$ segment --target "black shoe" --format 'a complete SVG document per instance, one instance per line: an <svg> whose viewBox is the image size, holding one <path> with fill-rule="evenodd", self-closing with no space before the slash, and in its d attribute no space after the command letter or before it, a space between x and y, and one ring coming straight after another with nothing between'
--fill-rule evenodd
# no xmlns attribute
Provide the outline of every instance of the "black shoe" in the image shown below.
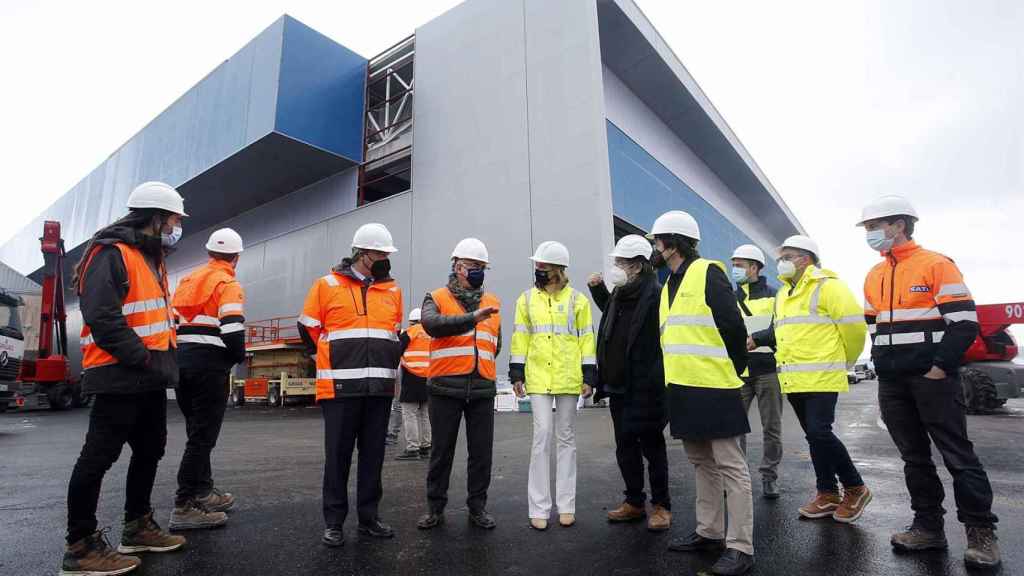
<svg viewBox="0 0 1024 576"><path fill-rule="evenodd" d="M387 539L394 537L394 530L388 525L383 523L378 519L366 524L359 523L358 532L359 534L376 538Z"/></svg>
<svg viewBox="0 0 1024 576"><path fill-rule="evenodd" d="M398 455L397 455L395 459L401 461L420 460L420 451L413 449L407 449Z"/></svg>
<svg viewBox="0 0 1024 576"><path fill-rule="evenodd" d="M754 559L752 555L748 555L737 550L728 548L715 564L711 568L712 573L716 575L727 576L736 576L745 574L751 570L754 565Z"/></svg>
<svg viewBox="0 0 1024 576"><path fill-rule="evenodd" d="M694 532L688 536L671 540L668 545L668 549L672 551L683 552L693 552L705 550L719 550L724 547L724 540L706 538Z"/></svg>
<svg viewBox="0 0 1024 576"><path fill-rule="evenodd" d="M431 451L431 446L426 446L424 447L420 447L418 451L421 458L429 459Z"/></svg>
<svg viewBox="0 0 1024 576"><path fill-rule="evenodd" d="M780 498L780 492L776 480L764 480L762 485L763 489L762 494L764 499L774 500Z"/></svg>
<svg viewBox="0 0 1024 576"><path fill-rule="evenodd" d="M438 513L431 512L431 513L426 514L419 519L417 523L417 527L422 530L428 530L436 527L444 523L445 519L443 513L438 512Z"/></svg>
<svg viewBox="0 0 1024 576"><path fill-rule="evenodd" d="M343 531L341 529L329 528L324 531L322 538L323 544L329 547L342 547L345 543L345 539Z"/></svg>
<svg viewBox="0 0 1024 576"><path fill-rule="evenodd" d="M397 444L398 440L398 436L389 434L386 437L385 444L388 446Z"/></svg>
<svg viewBox="0 0 1024 576"><path fill-rule="evenodd" d="M469 519L471 523L480 528L488 530L496 528L496 523L493 517L484 510L475 512L470 512Z"/></svg>

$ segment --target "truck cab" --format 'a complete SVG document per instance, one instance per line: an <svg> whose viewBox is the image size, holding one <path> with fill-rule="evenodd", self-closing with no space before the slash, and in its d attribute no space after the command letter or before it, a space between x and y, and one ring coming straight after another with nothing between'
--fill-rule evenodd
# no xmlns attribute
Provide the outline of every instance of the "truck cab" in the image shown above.
<svg viewBox="0 0 1024 576"><path fill-rule="evenodd" d="M19 309L23 304L21 298L0 288L0 412L6 411L19 388L17 382L25 347L24 337L20 319Z"/></svg>

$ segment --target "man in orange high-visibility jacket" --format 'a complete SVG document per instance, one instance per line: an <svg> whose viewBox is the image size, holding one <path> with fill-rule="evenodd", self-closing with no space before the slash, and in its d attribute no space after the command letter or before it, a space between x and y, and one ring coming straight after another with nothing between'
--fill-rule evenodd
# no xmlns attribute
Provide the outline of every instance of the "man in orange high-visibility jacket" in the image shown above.
<svg viewBox="0 0 1024 576"><path fill-rule="evenodd" d="M232 367L245 360L244 291L235 277L235 269L243 248L241 236L229 227L212 232L206 246L210 261L179 281L172 303L176 317L179 348L178 359L180 374L176 400L185 418L188 439L178 472L178 488L169 527L173 530L212 528L225 524L228 518L225 512L235 504L233 494L219 491L213 484L210 456L219 436L227 402L229 373Z"/></svg>
<svg viewBox="0 0 1024 576"><path fill-rule="evenodd" d="M406 449L395 458L398 460L416 460L429 458L432 443L428 409L427 379L429 374L431 337L424 330L421 323L421 308L411 310L409 317L410 327L400 335L400 341L403 351L401 366L401 383L399 393L401 405L401 412L406 444Z"/></svg>
<svg viewBox="0 0 1024 576"><path fill-rule="evenodd" d="M419 529L431 529L443 523L450 476L461 419L465 416L468 456L467 477L469 519L476 527L493 530L496 522L486 510L488 488L490 484L494 428L494 397L496 393L496 358L501 346L501 324L498 298L482 288L489 258L485 245L479 239L467 238L458 243L452 255L452 268L448 284L428 294L422 304L422 324L427 334L431 336L429 376L429 413L433 439L427 483L428 512L418 522Z"/></svg>
<svg viewBox="0 0 1024 576"><path fill-rule="evenodd" d="M83 358L83 392L95 395L85 441L71 476L68 489L68 532L61 574L124 574L142 564L138 557L121 555L136 552L166 552L182 547L186 539L162 531L154 519L150 498L159 462L164 453L166 441L166 388L177 385L176 344L163 251L179 239L184 212L183 199L173 187L157 181L137 185L128 198L129 214L94 234L74 272L83 323L80 339ZM96 510L105 473L117 461L125 443L132 448L126 483L125 524L120 546L115 553L97 527Z"/></svg>
<svg viewBox="0 0 1024 576"><path fill-rule="evenodd" d="M328 547L340 547L345 541L342 530L348 511L347 487L353 450L358 446L357 509L360 534L378 538L392 538L394 530L378 518L378 508L382 495L381 473L385 451L385 438L401 351L398 336L401 327L403 306L401 290L390 276L390 255L396 252L390 232L381 224L365 224L356 231L352 244L352 255L314 283L308 294L298 323L300 334L308 350L316 359L316 397L323 410L326 454L323 489L323 511L326 528L321 541Z"/></svg>

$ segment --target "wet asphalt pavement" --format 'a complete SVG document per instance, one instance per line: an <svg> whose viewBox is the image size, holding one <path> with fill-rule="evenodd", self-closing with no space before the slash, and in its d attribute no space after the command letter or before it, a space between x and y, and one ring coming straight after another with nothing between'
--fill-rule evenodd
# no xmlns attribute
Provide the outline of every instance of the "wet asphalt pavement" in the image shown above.
<svg viewBox="0 0 1024 576"><path fill-rule="evenodd" d="M465 504L465 450L459 447L445 526L427 533L416 529L415 520L424 512L426 461L400 462L392 459L399 449L391 446L385 466L381 517L396 528L396 538L385 542L357 537L351 511L344 549L327 549L320 544L321 520L322 421L315 407L229 409L213 465L218 486L239 498L227 527L213 531L188 533L188 549L175 553L145 556L140 575L400 574L499 574L536 576L550 574L706 574L715 557L667 552L667 540L693 531L693 474L680 443L672 441L669 450L674 523L670 534L648 534L644 524L608 525L604 514L621 500L622 483L615 462L610 418L606 409L586 409L579 415L577 526L538 533L528 528L526 494L531 425L529 414L500 413L496 416L495 451L489 509L499 522L496 531L481 531L467 523ZM781 470L782 499L763 501L756 469L761 454L760 429L754 409L749 447L754 482L756 574L862 575L958 575L970 573L961 562L966 538L955 518L950 476L940 467L947 493L949 551L907 557L894 555L888 543L890 532L910 522L909 507L899 457L879 419L873 382L861 383L841 399L837 427L876 498L856 526L798 519L796 509L814 492L814 478L805 443L790 407L785 405L785 454ZM86 410L63 413L37 412L0 414L0 575L56 574L60 564L65 526L66 484L87 427ZM969 416L969 431L993 484L1004 563L1001 574L1024 574L1024 400L1014 400L1002 415ZM153 492L158 521L167 523L185 430L176 403L169 403L169 444ZM120 538L124 480L130 450L126 447L104 484L99 511L100 526L112 526L111 540Z"/></svg>

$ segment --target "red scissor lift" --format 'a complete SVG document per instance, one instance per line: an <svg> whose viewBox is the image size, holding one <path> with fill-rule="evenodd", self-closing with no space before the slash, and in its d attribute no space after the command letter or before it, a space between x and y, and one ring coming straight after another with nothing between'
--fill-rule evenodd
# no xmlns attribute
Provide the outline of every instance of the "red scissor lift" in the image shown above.
<svg viewBox="0 0 1024 576"><path fill-rule="evenodd" d="M261 402L275 407L293 401L310 400L315 397L315 367L313 361L307 356L297 328L297 315L253 321L246 324L246 378L233 380L232 391L232 400L235 405L241 405L247 402Z"/></svg>

